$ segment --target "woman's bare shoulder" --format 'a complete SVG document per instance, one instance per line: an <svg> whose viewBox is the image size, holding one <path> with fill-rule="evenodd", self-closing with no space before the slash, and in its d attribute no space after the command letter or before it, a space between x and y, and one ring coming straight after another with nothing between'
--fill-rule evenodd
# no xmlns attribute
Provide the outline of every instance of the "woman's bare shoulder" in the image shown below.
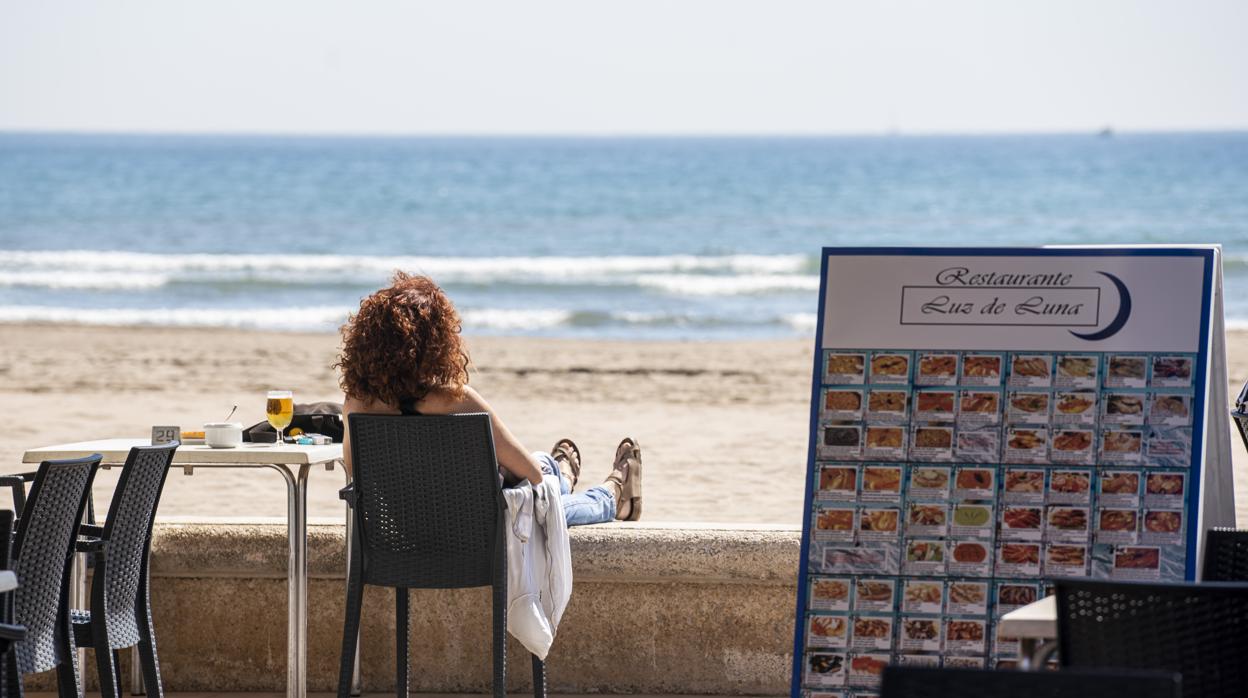
<svg viewBox="0 0 1248 698"><path fill-rule="evenodd" d="M476 390L465 385L463 389L459 394L452 391L437 389L431 391L419 404L419 410L424 413L431 414L452 414L469 412L488 411L488 405Z"/></svg>
<svg viewBox="0 0 1248 698"><path fill-rule="evenodd" d="M362 400L348 396L344 398L343 414L355 413L370 414L399 414L400 410L395 406L372 400Z"/></svg>

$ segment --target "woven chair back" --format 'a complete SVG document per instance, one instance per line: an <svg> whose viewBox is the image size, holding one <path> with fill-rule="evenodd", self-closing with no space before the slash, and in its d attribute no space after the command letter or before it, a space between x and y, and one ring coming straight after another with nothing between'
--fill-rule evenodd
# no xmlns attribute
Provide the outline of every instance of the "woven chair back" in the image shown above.
<svg viewBox="0 0 1248 698"><path fill-rule="evenodd" d="M104 527L103 538L107 541L105 574L106 620L110 647L116 649L135 645L140 639L136 610L139 603L140 584L147 570L152 530L159 500L178 443L153 446L139 446L131 449L117 484Z"/></svg>
<svg viewBox="0 0 1248 698"><path fill-rule="evenodd" d="M101 456L94 455L86 458L57 461L44 461L39 467L19 523L14 545L16 560L13 567L21 583L15 595L15 621L27 627L27 639L17 645L18 669L22 674L49 670L61 661L56 650L56 629L76 534Z"/></svg>
<svg viewBox="0 0 1248 698"><path fill-rule="evenodd" d="M14 512L10 510L0 510L0 570L12 570L12 546L15 518ZM0 623L12 623L13 617L13 593L0 594Z"/></svg>
<svg viewBox="0 0 1248 698"><path fill-rule="evenodd" d="M1109 667L1172 671L1183 675L1183 696L1243 696L1248 682L1248 663L1243 660L1248 651L1248 584L1222 583L1181 584L1120 583L1070 580L1057 582L1059 654L1063 667Z"/></svg>
<svg viewBox="0 0 1248 698"><path fill-rule="evenodd" d="M1223 528L1215 528L1206 532L1202 581L1248 582L1248 530L1239 530Z"/></svg>
<svg viewBox="0 0 1248 698"><path fill-rule="evenodd" d="M1161 672L1138 672L1118 670L1066 670L1059 672L1025 672L1014 670L988 670L902 666L887 666L883 675L881 698L947 698L953 696L986 698L1180 698L1180 678L1177 674Z"/></svg>
<svg viewBox="0 0 1248 698"><path fill-rule="evenodd" d="M488 414L430 415L382 415L352 414L348 417L356 502L354 509L363 557L363 579L367 584L415 588L453 588L491 585L501 533L504 502Z"/></svg>

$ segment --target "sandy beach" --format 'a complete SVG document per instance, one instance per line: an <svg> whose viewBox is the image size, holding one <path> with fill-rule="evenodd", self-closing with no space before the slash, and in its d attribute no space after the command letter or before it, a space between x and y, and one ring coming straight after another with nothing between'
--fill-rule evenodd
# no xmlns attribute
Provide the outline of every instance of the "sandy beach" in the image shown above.
<svg viewBox="0 0 1248 698"><path fill-rule="evenodd" d="M807 447L812 345L808 340L706 342L620 342L490 337L469 340L475 367L471 380L529 449L545 449L563 435L576 439L586 459L582 489L605 477L616 442L625 434L639 439L645 455L645 521L746 522L800 525ZM297 401L342 400L332 367L338 342L336 335L190 329L1 325L0 330L0 396L7 408L6 427L0 440L0 472L20 472L22 451L31 447L100 438L147 435L154 424L177 424L187 429L222 418L237 404L235 419L249 425L263 420L264 391L279 387L293 389ZM162 517L284 516L284 485L276 473L249 470L172 472L161 505ZM341 472L316 471L310 479L310 516L340 518L344 510L335 493L342 484ZM1237 394L1248 374L1248 331L1233 331L1228 335L1231 395ZM1238 525L1248 525L1248 454L1234 437ZM96 505L105 507L117 474L112 470L97 477Z"/></svg>

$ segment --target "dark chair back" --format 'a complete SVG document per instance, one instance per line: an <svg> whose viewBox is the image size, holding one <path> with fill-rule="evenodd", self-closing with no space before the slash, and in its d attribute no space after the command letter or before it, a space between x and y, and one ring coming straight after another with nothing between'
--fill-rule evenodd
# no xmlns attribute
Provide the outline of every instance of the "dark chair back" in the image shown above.
<svg viewBox="0 0 1248 698"><path fill-rule="evenodd" d="M504 505L488 414L420 416L352 414L348 416L356 502L353 509L363 557L363 581L368 584L412 588L449 588L492 585L497 561L503 552Z"/></svg>
<svg viewBox="0 0 1248 698"><path fill-rule="evenodd" d="M884 670L881 691L881 698L946 698L957 696L982 698L1181 698L1181 680L1177 674L1161 672L1141 672L1114 670L1076 670L1026 672L1014 670L988 670L902 666L889 665Z"/></svg>
<svg viewBox="0 0 1248 698"><path fill-rule="evenodd" d="M25 638L25 627L13 624L13 598L15 594L15 590L0 593L0 698L21 695L20 683L12 670L11 654L16 643ZM0 570L11 570L11 544L15 514L9 510L0 510Z"/></svg>
<svg viewBox="0 0 1248 698"><path fill-rule="evenodd" d="M1059 659L1064 667L1097 667L1173 671L1183 675L1183 696L1243 696L1248 682L1248 663L1243 659L1248 652L1248 584L1220 583L1185 584L1127 583L1058 580L1057 585Z"/></svg>
<svg viewBox="0 0 1248 698"><path fill-rule="evenodd" d="M106 586L103 590L107 612L106 622L109 642L113 649L131 646L139 642L140 635L137 623L140 586L147 574L152 530L160 496L178 443L133 447L129 453L116 487L102 535L107 544Z"/></svg>
<svg viewBox="0 0 1248 698"><path fill-rule="evenodd" d="M39 467L19 523L14 548L16 560L14 565L20 584L15 597L15 621L27 626L27 639L17 645L18 668L22 674L43 671L55 667L63 659L58 651L57 629L59 616L66 610L69 571L76 535L101 457L93 455L85 458L43 462Z"/></svg>
<svg viewBox="0 0 1248 698"><path fill-rule="evenodd" d="M1238 530L1226 528L1214 528L1206 532L1202 576L1202 581L1248 582L1248 530Z"/></svg>

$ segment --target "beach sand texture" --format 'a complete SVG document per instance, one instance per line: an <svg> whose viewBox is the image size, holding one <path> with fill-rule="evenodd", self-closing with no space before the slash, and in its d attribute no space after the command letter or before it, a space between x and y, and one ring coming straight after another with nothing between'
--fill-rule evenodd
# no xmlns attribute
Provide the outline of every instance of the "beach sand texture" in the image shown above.
<svg viewBox="0 0 1248 698"><path fill-rule="evenodd" d="M468 341L474 364L472 382L528 448L541 451L564 435L577 441L585 460L580 490L597 483L607 474L617 442L627 434L642 444L645 467L645 521L742 522L800 525L808 440L812 345L809 340L702 342L638 342L479 337ZM7 409L0 449L0 472L19 472L22 451L35 446L112 437L145 437L154 424L176 424L188 429L223 418L238 403L235 419L249 425L263 420L264 392L271 388L291 388L298 402L342 399L332 367L339 339L334 335L191 329L0 325L0 396ZM285 488L279 474L264 470L200 470L190 477L172 472L160 506L163 518L216 516L279 517L285 514ZM317 470L310 475L309 516L341 519L344 509L335 492L343 483L342 473ZM1248 331L1233 331L1228 335L1231 395L1237 394L1248 374ZM1234 436L1238 525L1248 527L1248 455ZM95 504L103 509L116 480L116 470L99 473ZM7 505L8 493L0 493L0 505Z"/></svg>

